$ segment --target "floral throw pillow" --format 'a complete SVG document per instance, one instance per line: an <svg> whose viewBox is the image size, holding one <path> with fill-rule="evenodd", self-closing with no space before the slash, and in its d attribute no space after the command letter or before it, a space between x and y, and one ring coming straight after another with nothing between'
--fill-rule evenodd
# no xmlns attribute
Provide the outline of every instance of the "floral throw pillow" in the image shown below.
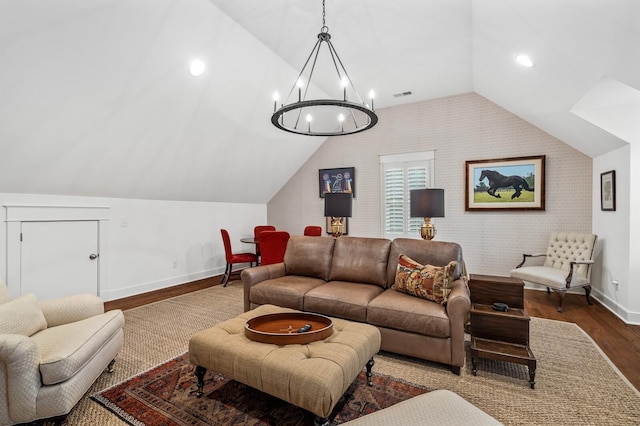
<svg viewBox="0 0 640 426"><path fill-rule="evenodd" d="M454 275L457 264L457 261L452 261L447 265L443 267L428 265L422 265L402 253L399 257L395 280L392 289L418 297L426 299L437 303L446 304L454 279Z"/></svg>

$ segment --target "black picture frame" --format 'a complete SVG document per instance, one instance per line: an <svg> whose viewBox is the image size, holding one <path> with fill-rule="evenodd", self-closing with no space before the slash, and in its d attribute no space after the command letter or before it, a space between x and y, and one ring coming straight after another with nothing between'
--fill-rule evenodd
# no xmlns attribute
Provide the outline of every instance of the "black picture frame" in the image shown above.
<svg viewBox="0 0 640 426"><path fill-rule="evenodd" d="M324 199L324 194L328 192L334 192L351 193L355 199L355 167L343 167L341 168L319 169L319 197Z"/></svg>
<svg viewBox="0 0 640 426"><path fill-rule="evenodd" d="M601 187L601 211L616 211L616 191L615 170L611 170L606 172L601 173L600 185Z"/></svg>

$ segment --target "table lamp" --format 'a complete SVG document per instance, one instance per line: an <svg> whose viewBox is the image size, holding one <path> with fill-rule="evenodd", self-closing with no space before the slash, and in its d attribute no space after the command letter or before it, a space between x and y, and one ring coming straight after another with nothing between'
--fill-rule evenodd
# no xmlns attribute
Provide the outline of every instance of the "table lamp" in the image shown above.
<svg viewBox="0 0 640 426"><path fill-rule="evenodd" d="M334 238L341 236L343 233L343 226L342 221L344 217L351 217L352 213L352 193L324 193L324 216L332 218L331 226L332 230L332 234Z"/></svg>
<svg viewBox="0 0 640 426"><path fill-rule="evenodd" d="M444 217L444 189L421 189L410 191L410 217L423 217L424 221L420 230L422 239L431 240L435 237L436 231L434 226L431 222L431 218L436 217Z"/></svg>

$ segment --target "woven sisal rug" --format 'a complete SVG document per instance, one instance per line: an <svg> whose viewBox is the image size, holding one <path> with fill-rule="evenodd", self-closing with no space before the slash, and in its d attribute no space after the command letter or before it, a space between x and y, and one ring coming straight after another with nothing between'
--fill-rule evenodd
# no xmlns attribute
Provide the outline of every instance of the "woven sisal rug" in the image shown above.
<svg viewBox="0 0 640 426"><path fill-rule="evenodd" d="M430 362L383 352L376 356L374 372L431 389L449 389L507 425L640 425L640 395L623 377L583 330L574 324L536 318L531 318L531 347L538 361L535 390L529 389L527 366L495 361L482 361L477 376L472 375L470 358L467 359L460 376L454 375L446 366ZM243 313L243 290L240 282L236 281L225 287L218 286L133 309L125 311L125 344L117 359L114 372L102 374L87 394L93 395L163 363L187 351L189 338L198 331ZM70 412L68 426L98 425L103 426L123 426L127 423L87 396Z"/></svg>
<svg viewBox="0 0 640 426"><path fill-rule="evenodd" d="M205 377L205 395L198 399L194 393L196 386L192 367L186 353L91 397L128 423L134 425L188 425L192 426L221 425L267 425L300 426L312 424L314 417L311 413L245 385L209 371ZM428 391L426 387L414 385L388 376L373 374L373 386L366 386L366 377L363 371L340 400L330 418L333 424L338 424L381 409Z"/></svg>

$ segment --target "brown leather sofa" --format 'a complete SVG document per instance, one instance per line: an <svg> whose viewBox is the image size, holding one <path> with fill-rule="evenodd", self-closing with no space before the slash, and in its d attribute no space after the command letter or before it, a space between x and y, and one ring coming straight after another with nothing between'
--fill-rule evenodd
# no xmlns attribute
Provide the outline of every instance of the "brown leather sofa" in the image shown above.
<svg viewBox="0 0 640 426"><path fill-rule="evenodd" d="M334 238L324 237L292 236L288 243L283 263L247 268L241 274L244 287L244 310L248 311L260 305L269 304L372 324L380 329L382 340L381 349L387 351L450 365L453 372L459 374L465 360L464 327L470 307L469 289L461 277L464 266L461 247L457 243L398 238L392 241L387 239L347 237ZM445 307L441 304L390 289L395 280L398 258L402 253L424 265L444 266L453 260L458 262L452 289Z"/></svg>

